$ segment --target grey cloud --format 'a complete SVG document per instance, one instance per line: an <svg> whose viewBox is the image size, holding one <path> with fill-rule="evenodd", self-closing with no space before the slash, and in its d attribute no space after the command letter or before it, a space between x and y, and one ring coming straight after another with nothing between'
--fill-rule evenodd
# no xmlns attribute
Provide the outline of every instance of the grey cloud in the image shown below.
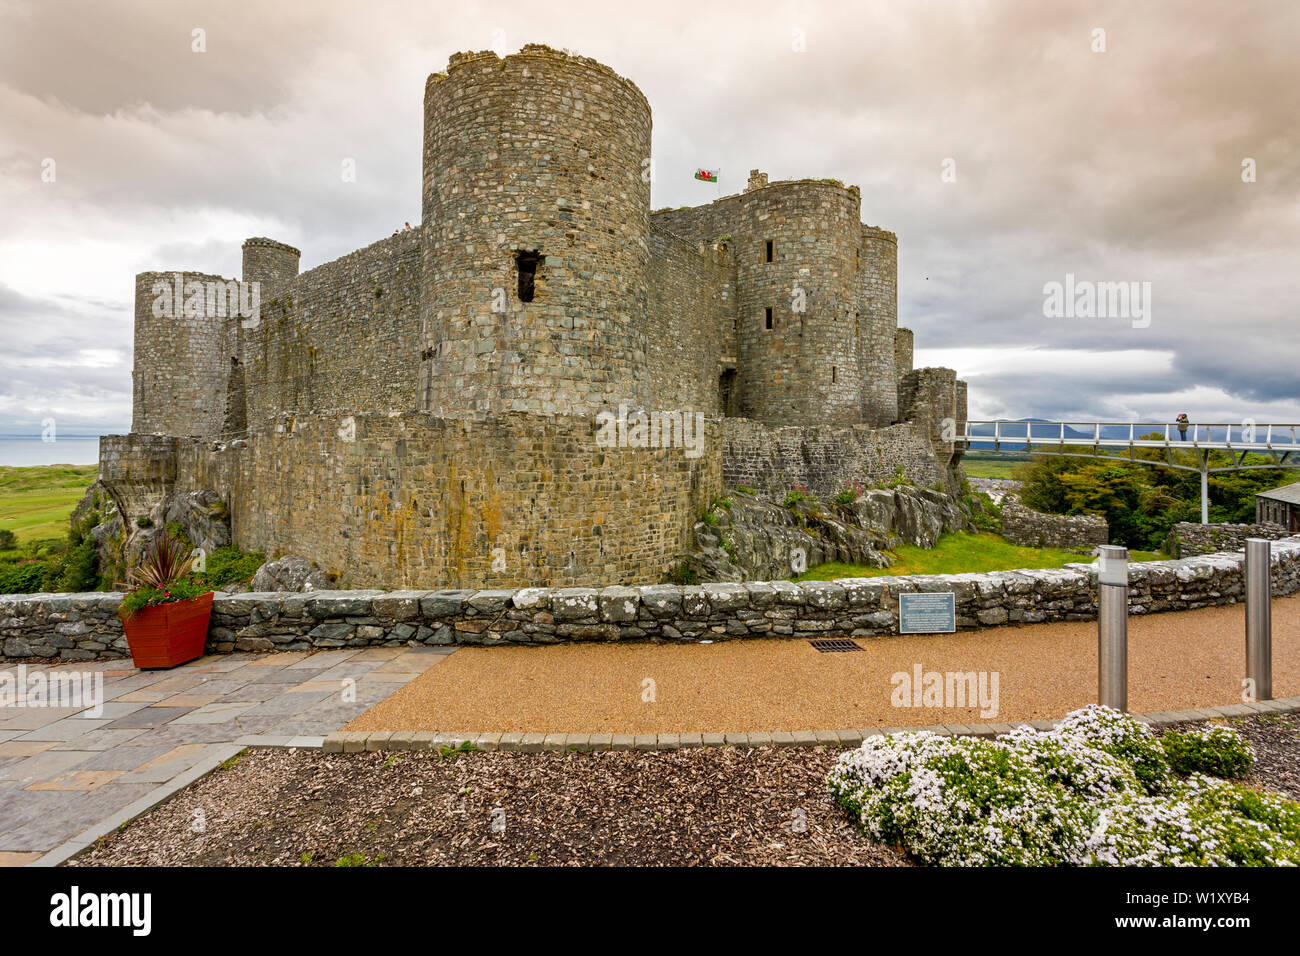
<svg viewBox="0 0 1300 956"><path fill-rule="evenodd" d="M1300 104L1294 48L1300 8L1288 0L1237 3L1013 0L994 4L673 3L615 8L594 2L554 4L527 22L511 4L168 3L10 3L0 19L0 200L13 213L0 223L0 243L65 242L72 257L79 229L129 250L131 263L114 289L68 301L64 287L0 289L0 324L16 350L116 347L129 356L131 271L185 267L235 276L241 239L263 233L300 246L307 269L418 220L423 79L457 49L487 49L502 28L509 49L540 41L599 58L640 85L654 108L655 207L699 204L718 194L690 177L697 166L722 166L724 193L740 190L752 166L781 177L834 177L862 186L864 220L894 230L900 238L900 322L916 330L918 346L1171 351L1168 372L1072 377L1054 373L971 377L992 403L1030 415L1087 417L1115 407L1114 395L1186 391L1193 383L1224 391L1243 405L1296 401L1300 338L1293 330L1294 264L1300 257L1300 157L1294 123ZM1157 297L1152 327L1138 331L1119 322L1046 320L1041 314L1043 283L1068 273L1099 280L1151 280ZM97 401L129 402L129 359L122 370L87 369L85 387L109 389ZM35 172L45 155L59 159L59 185L42 190ZM195 25L207 29L208 53L191 54L188 35ZM940 183L939 163L948 156L957 161L957 182ZM1243 156L1259 162L1259 182L1239 181ZM1108 52L1090 53L1090 30L1106 28ZM356 159L358 182L341 182L343 158ZM791 50L793 29L806 31L807 53ZM0 283L21 283L0 257ZM40 390L34 377L10 386Z"/></svg>

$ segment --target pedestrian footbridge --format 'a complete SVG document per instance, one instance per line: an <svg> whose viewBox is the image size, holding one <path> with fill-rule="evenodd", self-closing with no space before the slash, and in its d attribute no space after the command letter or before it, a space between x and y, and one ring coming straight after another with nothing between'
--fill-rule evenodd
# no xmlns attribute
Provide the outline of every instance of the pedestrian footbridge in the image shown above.
<svg viewBox="0 0 1300 956"><path fill-rule="evenodd" d="M1135 463L1197 471L1201 474L1202 523L1208 523L1208 473L1257 468L1300 468L1300 424L1242 422L1234 423L1012 421L1000 420L960 422L954 439L970 450L1056 454L1074 457L1107 458L1121 457ZM1210 452L1226 452L1231 456L1229 464L1210 466ZM1245 461L1248 455L1264 456L1268 461ZM1151 450L1164 451L1164 455L1134 454Z"/></svg>

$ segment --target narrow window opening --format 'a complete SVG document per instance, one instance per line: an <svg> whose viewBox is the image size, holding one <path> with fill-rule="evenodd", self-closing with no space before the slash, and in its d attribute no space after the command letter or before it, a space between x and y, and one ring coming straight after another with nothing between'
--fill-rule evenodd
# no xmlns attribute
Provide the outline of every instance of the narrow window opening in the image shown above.
<svg viewBox="0 0 1300 956"><path fill-rule="evenodd" d="M774 240L767 240L765 243L765 262L770 263L774 261Z"/></svg>
<svg viewBox="0 0 1300 956"><path fill-rule="evenodd" d="M540 250L518 250L515 255L518 275L518 297L521 302L532 302L534 297L536 270L544 261L545 256L540 255Z"/></svg>
<svg viewBox="0 0 1300 956"><path fill-rule="evenodd" d="M832 366L832 380L831 378L832 384L837 383L837 368Z"/></svg>
<svg viewBox="0 0 1300 956"><path fill-rule="evenodd" d="M765 307L765 327L768 331L773 329L773 307Z"/></svg>

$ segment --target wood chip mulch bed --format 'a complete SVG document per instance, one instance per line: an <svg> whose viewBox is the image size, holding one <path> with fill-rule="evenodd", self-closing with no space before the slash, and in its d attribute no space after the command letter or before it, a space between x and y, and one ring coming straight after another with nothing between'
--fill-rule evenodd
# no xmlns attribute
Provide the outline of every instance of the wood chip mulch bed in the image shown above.
<svg viewBox="0 0 1300 956"><path fill-rule="evenodd" d="M901 854L866 840L831 799L823 781L837 754L821 748L721 748L652 752L543 753L471 752L441 758L437 751L325 754L315 751L250 751L102 841L72 862L76 865L625 865L811 865L904 866Z"/></svg>
<svg viewBox="0 0 1300 956"><path fill-rule="evenodd" d="M1287 714L1238 719L1222 722L1241 733L1255 750L1256 759L1249 776L1243 781L1246 785L1273 791L1292 800L1300 801L1300 714Z"/></svg>
<svg viewBox="0 0 1300 956"><path fill-rule="evenodd" d="M73 865L262 865L285 866L420 865L808 865L899 866L908 862L895 850L866 840L829 796L823 782L837 752L822 748L723 748L651 752L605 752L582 754L388 752L350 754L273 750L250 751L100 842ZM1245 783L1300 800L1300 715L1270 716L1227 721L1254 746L1258 760Z"/></svg>

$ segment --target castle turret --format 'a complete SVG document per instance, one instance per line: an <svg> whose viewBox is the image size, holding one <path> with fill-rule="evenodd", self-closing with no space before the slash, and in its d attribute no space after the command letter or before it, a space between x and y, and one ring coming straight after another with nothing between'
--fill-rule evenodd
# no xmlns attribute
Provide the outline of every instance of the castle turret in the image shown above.
<svg viewBox="0 0 1300 956"><path fill-rule="evenodd" d="M239 319L239 284L233 280L197 272L145 273L136 276L133 371L133 432L186 436L217 437L222 433L236 325Z"/></svg>
<svg viewBox="0 0 1300 956"><path fill-rule="evenodd" d="M741 382L741 415L771 424L848 424L862 421L862 375L857 331L858 311L857 268L861 245L858 189L829 181L802 180L754 186L740 197L740 234L735 251L740 318L738 371ZM754 172L750 183L761 183L763 174Z"/></svg>
<svg viewBox="0 0 1300 956"><path fill-rule="evenodd" d="M421 319L421 408L437 415L476 415L514 410L548 414L592 414L604 405L646 403L646 309L651 112L638 87L592 59L563 54L541 46L529 46L503 60L491 53L453 55L446 72L428 78L425 105Z"/></svg>
<svg viewBox="0 0 1300 956"><path fill-rule="evenodd" d="M897 314L897 239L894 233L864 224L861 228L861 245L858 270L859 334L860 363L862 371L862 399L863 421L875 426L888 426L898 419ZM911 363L909 351L908 369Z"/></svg>
<svg viewBox="0 0 1300 956"><path fill-rule="evenodd" d="M245 240L242 249L242 280L246 283L259 282L261 301L265 302L280 295L288 284L299 275L300 251L292 246L264 237L255 237Z"/></svg>
<svg viewBox="0 0 1300 956"><path fill-rule="evenodd" d="M914 332L907 328L900 327L895 330L894 341L895 373L895 380L897 384L897 418L901 420L905 415L908 409L909 399L904 393L906 377L913 371Z"/></svg>

